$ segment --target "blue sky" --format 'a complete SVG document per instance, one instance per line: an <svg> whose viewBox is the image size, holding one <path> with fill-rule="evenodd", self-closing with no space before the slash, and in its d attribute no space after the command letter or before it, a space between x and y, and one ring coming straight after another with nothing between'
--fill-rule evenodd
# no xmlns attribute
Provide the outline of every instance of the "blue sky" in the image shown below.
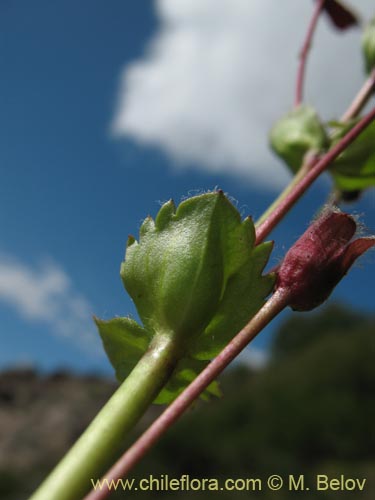
<svg viewBox="0 0 375 500"><path fill-rule="evenodd" d="M161 202L218 186L235 198L243 215L260 216L287 178L284 167L266 151L264 132L292 99L293 74L280 76L279 86L273 79L261 80L266 72L261 47L255 47L248 72L243 62L249 59L249 47L226 28L218 51L198 58L200 44L207 46L206 29L198 30L213 5L211 0L185 2L139 0L135 2L86 0L79 1L7 0L0 3L0 174L0 319L0 367L31 363L47 370L66 367L81 371L111 371L102 351L90 315L107 318L136 313L122 286L118 273L128 233L136 234L143 217L156 214ZM276 244L272 262L277 263L290 244L303 230L329 192L329 181L321 180L273 234ZM335 75L329 54L312 57L310 73L316 77L307 94L332 113L350 100L362 77L359 62L354 63L353 77L329 97L329 85L322 96L321 75L328 66ZM374 257L370 252L339 286L333 297L373 311L371 284L375 276ZM369 229L374 230L374 194L369 191L354 208ZM271 2L258 2L256 25L272 27L272 20L266 15ZM259 349L266 349L274 328L269 328L254 344ZM226 67L227 45L240 54L237 63ZM258 83L249 89L257 96L248 102L242 93L249 81ZM285 51L286 64L295 69L296 54ZM219 23L212 31L213 40L224 32ZM358 35L349 35L343 45L356 44ZM326 24L322 23L322 39L332 36ZM225 15L226 0L216 13L219 20ZM287 15L281 29L290 32ZM304 25L292 35L300 40ZM308 14L311 6L306 4L300 14ZM370 2L362 1L362 6L367 13ZM246 121L254 109L255 122ZM293 36L286 46L296 46ZM243 0L235 0L234 12ZM248 126L248 135L238 132ZM265 46L265 54L275 52ZM295 1L290 8L301 8ZM338 41L332 38L333 51ZM229 98L235 94L240 101Z"/></svg>

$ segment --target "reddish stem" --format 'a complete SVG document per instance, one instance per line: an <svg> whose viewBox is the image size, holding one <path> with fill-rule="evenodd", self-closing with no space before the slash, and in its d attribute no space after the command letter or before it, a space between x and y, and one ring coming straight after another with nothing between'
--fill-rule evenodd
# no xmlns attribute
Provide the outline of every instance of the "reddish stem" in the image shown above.
<svg viewBox="0 0 375 500"><path fill-rule="evenodd" d="M278 289L261 309L221 352L175 400L164 412L121 457L116 463L103 477L109 484L127 474L169 428L185 411L201 393L272 319L286 307L290 300L290 292L286 289ZM341 152L345 150L375 118L375 107L335 145L323 158L313 165L310 171L300 181L283 201L257 230L257 244L263 240L313 182ZM85 498L85 500L102 500L108 497L112 491L107 487L102 489L92 490Z"/></svg>
<svg viewBox="0 0 375 500"><path fill-rule="evenodd" d="M284 289L276 291L266 303L249 322L230 342L221 352L167 408L161 415L122 456L117 462L103 477L109 483L125 476L171 426L199 396L203 391L248 344L268 323L288 305L289 299L289 291ZM111 491L108 487L102 489L92 490L83 500L102 500L108 497Z"/></svg>
<svg viewBox="0 0 375 500"><path fill-rule="evenodd" d="M263 307L220 353L176 399L162 414L121 457L115 464L103 477L109 484L126 475L141 459L148 451L204 390L268 323L287 306L290 300L289 290L278 289L266 303ZM257 237L256 244L260 243L271 231L322 172L348 147L375 118L375 108L363 118L325 155L320 160L312 159L310 165L310 169L307 173L294 187L281 203L257 229ZM110 495L111 491L107 486L102 489L92 490L83 500L103 500ZM315 21L311 23L307 40L311 40L318 16L324 4L324 0L319 2L314 17ZM304 45L304 52L302 56L304 66L310 42ZM302 73L300 89L302 89L303 73L303 68ZM371 88L375 85L372 80Z"/></svg>
<svg viewBox="0 0 375 500"><path fill-rule="evenodd" d="M375 69L372 71L360 90L347 110L342 117L340 121L342 122L346 122L357 117L367 103L374 91L375 87Z"/></svg>
<svg viewBox="0 0 375 500"><path fill-rule="evenodd" d="M287 195L267 218L257 229L257 233L256 244L261 243L299 199L316 179L361 133L368 125L374 121L375 117L375 107L357 123L333 148L328 151L294 187L294 189Z"/></svg>
<svg viewBox="0 0 375 500"><path fill-rule="evenodd" d="M129 472L132 468L147 452L200 394L271 320L286 307L289 301L289 291L278 289L263 307L186 389L142 435L125 453L111 469L103 476L109 483L122 477ZM320 160L309 171L275 210L257 230L257 244L261 242L303 194L313 182L341 152L345 150L375 118L375 108L355 126ZM112 491L105 487L101 489L93 490L84 500L102 500L108 497Z"/></svg>
<svg viewBox="0 0 375 500"><path fill-rule="evenodd" d="M296 93L295 100L295 107L299 106L302 102L303 98L303 92L306 69L306 65L308 56L311 46L313 37L317 24L320 15L323 9L326 0L318 0L316 3L315 9L309 25L303 45L300 54L300 60L297 75Z"/></svg>

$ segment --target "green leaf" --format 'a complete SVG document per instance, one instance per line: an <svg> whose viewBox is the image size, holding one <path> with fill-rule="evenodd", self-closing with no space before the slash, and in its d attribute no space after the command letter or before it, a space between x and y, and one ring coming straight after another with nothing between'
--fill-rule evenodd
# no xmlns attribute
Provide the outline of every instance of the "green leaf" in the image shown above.
<svg viewBox="0 0 375 500"><path fill-rule="evenodd" d="M190 359L192 358L183 358L176 367L176 369L171 378L160 393L154 402L156 404L168 404L174 400L196 377L207 365L209 363ZM221 393L218 382L213 381L200 396L202 400L207 400L213 397L220 397Z"/></svg>
<svg viewBox="0 0 375 500"><path fill-rule="evenodd" d="M139 361L149 346L152 336L136 322L129 318L116 318L106 321L95 318L96 323L103 343L104 348L111 363L115 369L116 377L120 383L123 382ZM188 385L207 364L207 363L187 358L183 358L179 362L170 379L158 396L155 401L156 404L168 404ZM221 393L217 382L212 382L202 394L201 398L206 400L211 396L220 396Z"/></svg>
<svg viewBox="0 0 375 500"><path fill-rule="evenodd" d="M131 235L128 240L125 259L121 267L121 276L125 287L133 299L144 327L129 318L117 318L107 321L96 320L105 349L120 381L124 380L147 351L149 355L161 339L169 338L172 343L174 359L170 360L175 369L155 402L167 403L174 399L221 350L263 305L274 284L274 276L261 276L272 249L272 243L265 243L255 247L255 227L250 217L243 221L238 211L221 190L187 199L176 208L172 200L162 206L154 221L151 217L147 217L140 228L140 237L138 242ZM203 398L220 394L217 383L212 383L204 394Z"/></svg>
<svg viewBox="0 0 375 500"><path fill-rule="evenodd" d="M125 287L133 299L143 323L148 330L173 334L184 337L198 335L202 332L213 316L220 301L228 280L245 262L255 237L253 226L246 222L242 223L239 213L222 192L214 192L190 198L181 203L176 211L173 202L165 203L154 221L148 217L141 227L139 244L135 241L127 248L125 260L121 267L121 274Z"/></svg>
<svg viewBox="0 0 375 500"><path fill-rule="evenodd" d="M246 263L230 279L216 313L205 330L195 341L190 349L191 355L197 359L204 360L209 360L215 357L233 337L255 314L263 306L266 297L270 294L274 285L274 275L262 276L262 272L269 259L273 246L272 241L256 246L249 254Z"/></svg>
<svg viewBox="0 0 375 500"><path fill-rule="evenodd" d="M283 159L290 169L295 173L302 166L306 153L310 151L318 153L325 149L328 143L326 132L317 114L313 108L305 105L301 105L294 109L276 123L271 130L270 135L270 143L271 147L278 156Z"/></svg>
<svg viewBox="0 0 375 500"><path fill-rule="evenodd" d="M117 379L122 382L138 362L148 348L152 335L135 321L129 318L116 318L106 321L94 318L102 340L104 348L111 363L115 369Z"/></svg>
<svg viewBox="0 0 375 500"><path fill-rule="evenodd" d="M357 138L331 165L330 170L336 185L340 190L348 192L353 191L362 190L375 185L375 122L373 122ZM332 142L332 146L336 144L359 120L356 120L346 125L334 123L334 133Z"/></svg>

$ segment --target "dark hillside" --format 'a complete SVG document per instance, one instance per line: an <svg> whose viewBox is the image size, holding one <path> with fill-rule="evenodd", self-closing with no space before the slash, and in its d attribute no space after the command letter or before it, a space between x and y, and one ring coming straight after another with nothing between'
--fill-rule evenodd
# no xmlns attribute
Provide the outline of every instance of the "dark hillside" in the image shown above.
<svg viewBox="0 0 375 500"><path fill-rule="evenodd" d="M284 490L271 492L265 488L259 493L239 492L220 492L220 498L246 497L281 500L298 497L308 500L337 498L341 500L356 498L367 500L374 498L375 484L375 437L374 432L375 410L374 392L375 384L375 324L373 318L365 317L338 306L331 306L315 314L293 315L281 328L274 341L270 364L262 370L255 372L243 367L232 368L222 378L223 400L198 405L187 413L145 460L138 467L134 474L139 477L166 474L172 479L188 473L190 477L221 478L266 478L273 473L283 476L305 474L308 482L314 484L315 474L326 474L335 479L343 473L346 477L367 478L364 492L315 492L291 493ZM14 370L0 374L0 498L7 500L23 500L77 437L115 389L115 383L98 377L76 376L63 372L44 377L31 370ZM192 492L158 493L122 492L114 497L148 499L164 497L186 500L192 498ZM154 407L143 420L138 431L148 423L161 409ZM193 492L196 499L213 498L214 492Z"/></svg>

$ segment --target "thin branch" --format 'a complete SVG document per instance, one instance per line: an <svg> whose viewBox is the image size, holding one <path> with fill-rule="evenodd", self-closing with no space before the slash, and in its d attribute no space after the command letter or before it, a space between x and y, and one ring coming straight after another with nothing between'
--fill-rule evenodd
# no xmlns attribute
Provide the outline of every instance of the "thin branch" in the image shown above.
<svg viewBox="0 0 375 500"><path fill-rule="evenodd" d="M119 460L102 478L108 481L119 479L129 472L132 468L147 452L167 430L184 412L199 395L265 326L280 312L288 305L289 295L279 289L267 302L264 306L232 340L223 350L198 376L126 452ZM257 229L257 245L264 239L314 181L342 151L346 149L375 118L375 108L363 118L325 155L320 159L294 187L280 204ZM101 500L107 498L110 493L108 488L92 490L85 500Z"/></svg>
<svg viewBox="0 0 375 500"><path fill-rule="evenodd" d="M28 500L65 500L80 499L88 490L90 486L89 479L98 476L119 455L123 437L138 421L166 383L170 376L176 363L176 345L173 338L163 337L148 350L144 354L136 366L107 402L73 446Z"/></svg>
<svg viewBox="0 0 375 500"><path fill-rule="evenodd" d="M360 90L347 110L341 118L340 122L347 122L354 118L358 116L369 100L373 93L375 88L375 69L373 69L369 76Z"/></svg>
<svg viewBox="0 0 375 500"><path fill-rule="evenodd" d="M109 483L125 476L171 426L199 396L204 390L225 368L271 320L287 306L289 301L289 292L284 289L276 291L261 309L250 321L230 342L221 352L175 400L124 454L117 462L103 477ZM108 497L111 491L108 487L101 489L92 490L83 500L102 500Z"/></svg>
<svg viewBox="0 0 375 500"><path fill-rule="evenodd" d="M322 158L313 153L306 153L303 164L287 186L267 209L256 222L256 228L260 227L285 199L289 193L293 191L295 187L318 162ZM348 122L354 118L356 118L366 105L373 93L375 88L375 68L366 80L348 108L343 115L340 120L343 123ZM337 196L333 196L332 199L336 200Z"/></svg>
<svg viewBox="0 0 375 500"><path fill-rule="evenodd" d="M265 222L268 218L277 208L282 202L285 198L305 176L312 167L319 161L320 157L314 153L310 154L309 151L305 156L304 160L302 165L298 171L294 176L286 187L274 201L266 210L256 222L255 225L256 228Z"/></svg>
<svg viewBox="0 0 375 500"><path fill-rule="evenodd" d="M375 107L357 123L342 139L319 160L294 187L281 201L277 207L273 211L257 228L257 236L256 245L264 240L274 228L301 197L310 186L345 149L361 134L361 132L375 120Z"/></svg>
<svg viewBox="0 0 375 500"><path fill-rule="evenodd" d="M295 100L295 106L299 106L302 102L303 98L303 91L306 69L307 60L308 56L311 46L313 37L317 24L320 15L323 9L326 0L318 0L316 3L315 9L309 25L303 45L300 54L300 59L299 66L297 74L296 93Z"/></svg>

